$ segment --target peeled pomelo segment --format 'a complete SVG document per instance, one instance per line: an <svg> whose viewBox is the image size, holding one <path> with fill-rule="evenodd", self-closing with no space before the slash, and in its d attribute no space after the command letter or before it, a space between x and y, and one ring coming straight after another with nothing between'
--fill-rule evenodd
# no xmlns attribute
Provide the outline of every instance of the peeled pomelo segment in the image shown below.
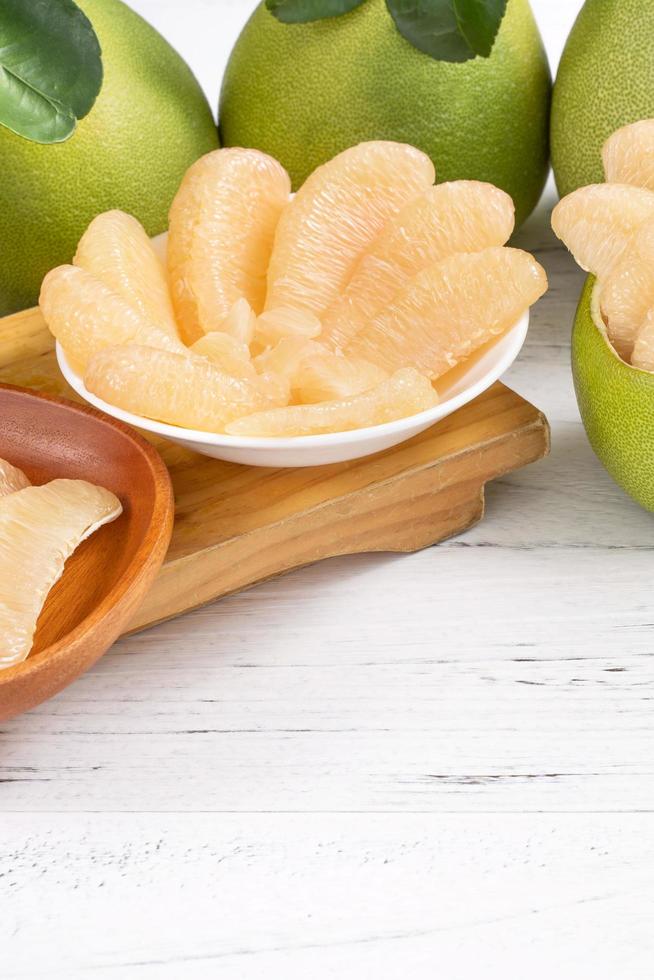
<svg viewBox="0 0 654 980"><path fill-rule="evenodd" d="M547 289L547 279L543 269L529 253L513 248L493 247L477 253L456 254L425 270L410 280L389 306L372 319L354 338L345 351L346 355L364 358L392 373L403 366L411 366L432 379L437 378L466 358L477 349L515 324L521 316Z"/></svg>
<svg viewBox="0 0 654 980"><path fill-rule="evenodd" d="M145 231L137 219L120 210L113 210L101 214L93 219L79 242L73 264L83 269L102 282L131 306L143 317L173 337L179 339L164 268Z"/></svg>
<svg viewBox="0 0 654 980"><path fill-rule="evenodd" d="M84 380L88 390L110 404L137 415L175 425L211 432L222 432L226 424L242 415L286 404L289 396L288 384L278 377L261 376L252 381L232 377L203 357L132 345L109 348L96 354L89 364Z"/></svg>
<svg viewBox="0 0 654 980"><path fill-rule="evenodd" d="M253 341L256 325L257 317L247 300L242 296L234 303L225 319L220 326L220 330L229 334L242 343L249 345Z"/></svg>
<svg viewBox="0 0 654 980"><path fill-rule="evenodd" d="M282 374L273 370L269 370L258 375L256 385L261 394L267 401L270 406L275 407L283 407L288 405L291 400L291 390L289 380Z"/></svg>
<svg viewBox="0 0 654 980"><path fill-rule="evenodd" d="M338 432L378 425L418 413L434 406L438 401L436 393L427 378L410 368L397 371L393 376L366 392L349 398L306 405L297 405L269 410L238 419L227 426L228 433L233 435L259 437L286 437Z"/></svg>
<svg viewBox="0 0 654 980"><path fill-rule="evenodd" d="M254 379L258 375L251 360L249 349L247 345L237 340L229 334L219 331L211 331L200 338L188 349L193 353L206 358L217 367L233 377L244 379Z"/></svg>
<svg viewBox="0 0 654 980"><path fill-rule="evenodd" d="M273 371L290 380L294 377L306 355L314 351L324 350L316 342L299 335L283 336L274 346L268 348L254 358L253 362L257 371L261 373Z"/></svg>
<svg viewBox="0 0 654 980"><path fill-rule="evenodd" d="M307 339L313 339L321 334L321 324L318 318L312 313L298 309L281 307L264 311L257 319L254 340L263 347L272 346L285 337L297 337Z"/></svg>
<svg viewBox="0 0 654 980"><path fill-rule="evenodd" d="M291 379L291 388L298 401L305 403L314 403L348 398L365 392L378 385L388 377L388 373L378 366L362 359L347 357L339 352L332 352L315 344L316 349L305 353Z"/></svg>
<svg viewBox="0 0 654 980"><path fill-rule="evenodd" d="M189 168L174 199L169 216L169 233L167 257L168 275L174 305L183 338L190 344L205 332L219 328L237 300L243 296L257 314L263 309L266 287L266 275L277 223L290 194L290 180L284 168L273 158L255 149L227 148L214 151L202 157Z"/></svg>
<svg viewBox="0 0 654 980"><path fill-rule="evenodd" d="M82 268L64 265L51 270L43 280L39 302L45 320L50 330L76 365L83 369L94 354L107 347L135 342L172 351L184 352L186 348L181 342L144 317L120 296Z"/></svg>
<svg viewBox="0 0 654 980"><path fill-rule="evenodd" d="M555 233L572 253L576 261L583 269L601 277L607 274L620 257L637 228L646 220L654 217L654 191L623 184L612 183L590 185L581 188L568 195L557 204L552 213L552 226Z"/></svg>
<svg viewBox="0 0 654 980"><path fill-rule="evenodd" d="M6 460L0 458L0 498L31 485L29 480L25 474Z"/></svg>
<svg viewBox="0 0 654 980"><path fill-rule="evenodd" d="M627 184L649 189L654 191L654 119L646 119L625 126L617 130L605 143L602 150L602 156L606 181L613 183Z"/></svg>
<svg viewBox="0 0 654 980"><path fill-rule="evenodd" d="M380 141L365 143L349 148L313 172L285 208L278 224L268 272L266 308L289 307L311 312L320 318L342 292L353 273L356 262L387 222L406 203L434 183L435 175L433 165L427 155L407 144Z"/></svg>
<svg viewBox="0 0 654 980"><path fill-rule="evenodd" d="M335 352L312 340L296 336L288 336L280 339L277 344L254 358L254 364L258 371L273 371L287 378L295 401L309 403L339 399L358 394L370 389L389 376L386 372L377 366L361 359L345 357L340 351Z"/></svg>
<svg viewBox="0 0 654 980"><path fill-rule="evenodd" d="M81 542L101 526L117 518L123 510L118 498L108 490L80 480L59 479L42 486L30 486L0 498L0 667L8 667L23 661L30 653L38 618L50 590L63 573L65 562Z"/></svg>
<svg viewBox="0 0 654 980"><path fill-rule="evenodd" d="M409 279L425 268L457 252L477 252L487 247L504 245L512 233L514 225L514 205L508 194L488 183L464 180L445 183L429 188L404 206L397 215L391 217L360 259L344 292L323 315L321 341L333 347L345 347L370 318L386 306Z"/></svg>
<svg viewBox="0 0 654 980"><path fill-rule="evenodd" d="M641 224L617 261L600 284L600 307L607 326L608 337L619 355L626 361L630 359L636 335L650 308L654 307L654 218Z"/></svg>
<svg viewBox="0 0 654 980"><path fill-rule="evenodd" d="M636 334L631 358L631 362L634 367L654 373L654 307L647 312L642 324Z"/></svg>

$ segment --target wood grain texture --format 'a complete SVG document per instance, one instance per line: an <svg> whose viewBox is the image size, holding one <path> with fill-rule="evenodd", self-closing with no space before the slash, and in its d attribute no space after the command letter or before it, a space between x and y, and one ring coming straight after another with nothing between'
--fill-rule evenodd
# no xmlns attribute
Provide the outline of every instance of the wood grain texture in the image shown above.
<svg viewBox="0 0 654 980"><path fill-rule="evenodd" d="M342 464L292 470L240 466L200 456L159 439L153 439L169 469L175 492L176 518L172 541L161 571L130 625L137 630L281 573L335 555L372 551L416 551L468 528L483 516L483 495L486 482L542 457L549 448L549 431L544 417L530 404L499 383L468 406L408 442L371 457ZM36 353L16 359L9 343L5 347L6 364L0 363L0 379L76 398L59 373L47 330L38 309L5 319L4 332L15 336L17 349L24 349L27 335Z"/></svg>
<svg viewBox="0 0 654 980"><path fill-rule="evenodd" d="M38 621L32 651L26 661L0 671L0 718L4 720L37 705L63 688L99 658L123 632L156 575L168 547L172 528L174 505L169 476L156 451L128 427L92 409L20 388L0 386L0 455L24 471L33 484L41 484L57 478L84 479L114 491L124 507L120 518L94 532L67 560L63 574L49 594Z"/></svg>

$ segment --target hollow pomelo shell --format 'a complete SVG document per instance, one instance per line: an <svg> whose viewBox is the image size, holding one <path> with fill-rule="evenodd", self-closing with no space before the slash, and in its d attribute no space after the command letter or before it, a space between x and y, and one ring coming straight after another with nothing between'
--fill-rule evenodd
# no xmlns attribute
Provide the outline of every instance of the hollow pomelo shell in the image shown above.
<svg viewBox="0 0 654 980"><path fill-rule="evenodd" d="M647 510L654 511L654 374L633 368L620 359L608 342L599 310L598 292L595 288L595 279L591 276L587 281L581 296L575 320L572 339L572 365L575 389L581 416L592 448L611 476L627 493Z"/></svg>

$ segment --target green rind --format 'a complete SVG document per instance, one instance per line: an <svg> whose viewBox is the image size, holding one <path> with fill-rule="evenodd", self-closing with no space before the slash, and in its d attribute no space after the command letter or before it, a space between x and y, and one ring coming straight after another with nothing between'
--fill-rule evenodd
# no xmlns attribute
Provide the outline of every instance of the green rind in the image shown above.
<svg viewBox="0 0 654 980"><path fill-rule="evenodd" d="M415 144L434 159L438 180L475 179L493 182L514 197L518 225L537 203L548 171L548 135L551 80L547 60L528 0L510 0L491 55L459 64L440 62L417 50L399 34L383 0L370 0L341 17L299 25L282 25L261 4L246 25L229 59L221 94L219 122L223 144L253 146L272 154L286 166L296 189L316 167L349 146L365 140L388 139Z"/></svg>
<svg viewBox="0 0 654 980"><path fill-rule="evenodd" d="M71 261L81 234L96 213L117 207L136 215L152 236L166 229L169 205L185 172L193 161L219 144L213 115L200 87L187 64L156 30L119 0L77 0L97 31L103 53L104 83L96 103L67 142L47 146L32 143L3 128L0 135L0 316L36 303L42 278L52 266Z"/></svg>
<svg viewBox="0 0 654 980"><path fill-rule="evenodd" d="M611 476L631 497L649 511L654 511L654 375L634 368L624 362L615 354L606 337L594 294L595 279L590 276L580 297L572 337L572 366L575 390L582 420L592 448Z"/></svg>
<svg viewBox="0 0 654 980"><path fill-rule="evenodd" d="M654 116L654 61L652 50L654 39L654 3L638 0L586 0L568 38L560 63L553 94L551 124L552 162L559 194L563 196L582 186L603 180L601 149L606 139L618 128L633 121Z"/></svg>

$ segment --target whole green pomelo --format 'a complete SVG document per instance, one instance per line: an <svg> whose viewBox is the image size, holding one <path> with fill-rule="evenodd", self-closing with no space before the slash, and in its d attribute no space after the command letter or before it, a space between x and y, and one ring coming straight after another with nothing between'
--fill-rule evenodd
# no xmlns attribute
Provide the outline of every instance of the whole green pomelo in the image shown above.
<svg viewBox="0 0 654 980"><path fill-rule="evenodd" d="M518 223L526 218L539 198L548 169L548 118L551 82L547 60L528 0L511 0L490 57L457 64L437 61L416 49L398 33L384 0L368 0L348 14L304 24L282 24L260 3L239 37L226 68L220 100L219 127L223 143L258 147L279 159L289 171L296 189L314 168L349 146L371 139L388 139L414 144L431 155L440 181L464 178L490 181L508 192L515 199Z"/></svg>
<svg viewBox="0 0 654 980"><path fill-rule="evenodd" d="M617 129L629 123L654 116L654 3L638 0L586 0L567 40L554 87L551 122L552 161L558 189L562 196L581 186L603 180L601 153L603 143Z"/></svg>
<svg viewBox="0 0 654 980"><path fill-rule="evenodd" d="M595 281L591 275L587 281L579 303L572 338L572 364L575 389L582 419L592 448L611 476L626 492L647 510L654 511L654 374L634 368L620 359L608 341L600 311Z"/></svg>
<svg viewBox="0 0 654 980"><path fill-rule="evenodd" d="M185 171L196 158L218 146L217 131L208 103L187 64L151 26L119 0L77 0L97 31L103 53L104 83L96 103L67 142L43 146L26 140L0 126L0 316L36 303L42 278L51 267L71 260L82 232L97 213L116 207L138 216L151 235L166 229L168 208Z"/></svg>

